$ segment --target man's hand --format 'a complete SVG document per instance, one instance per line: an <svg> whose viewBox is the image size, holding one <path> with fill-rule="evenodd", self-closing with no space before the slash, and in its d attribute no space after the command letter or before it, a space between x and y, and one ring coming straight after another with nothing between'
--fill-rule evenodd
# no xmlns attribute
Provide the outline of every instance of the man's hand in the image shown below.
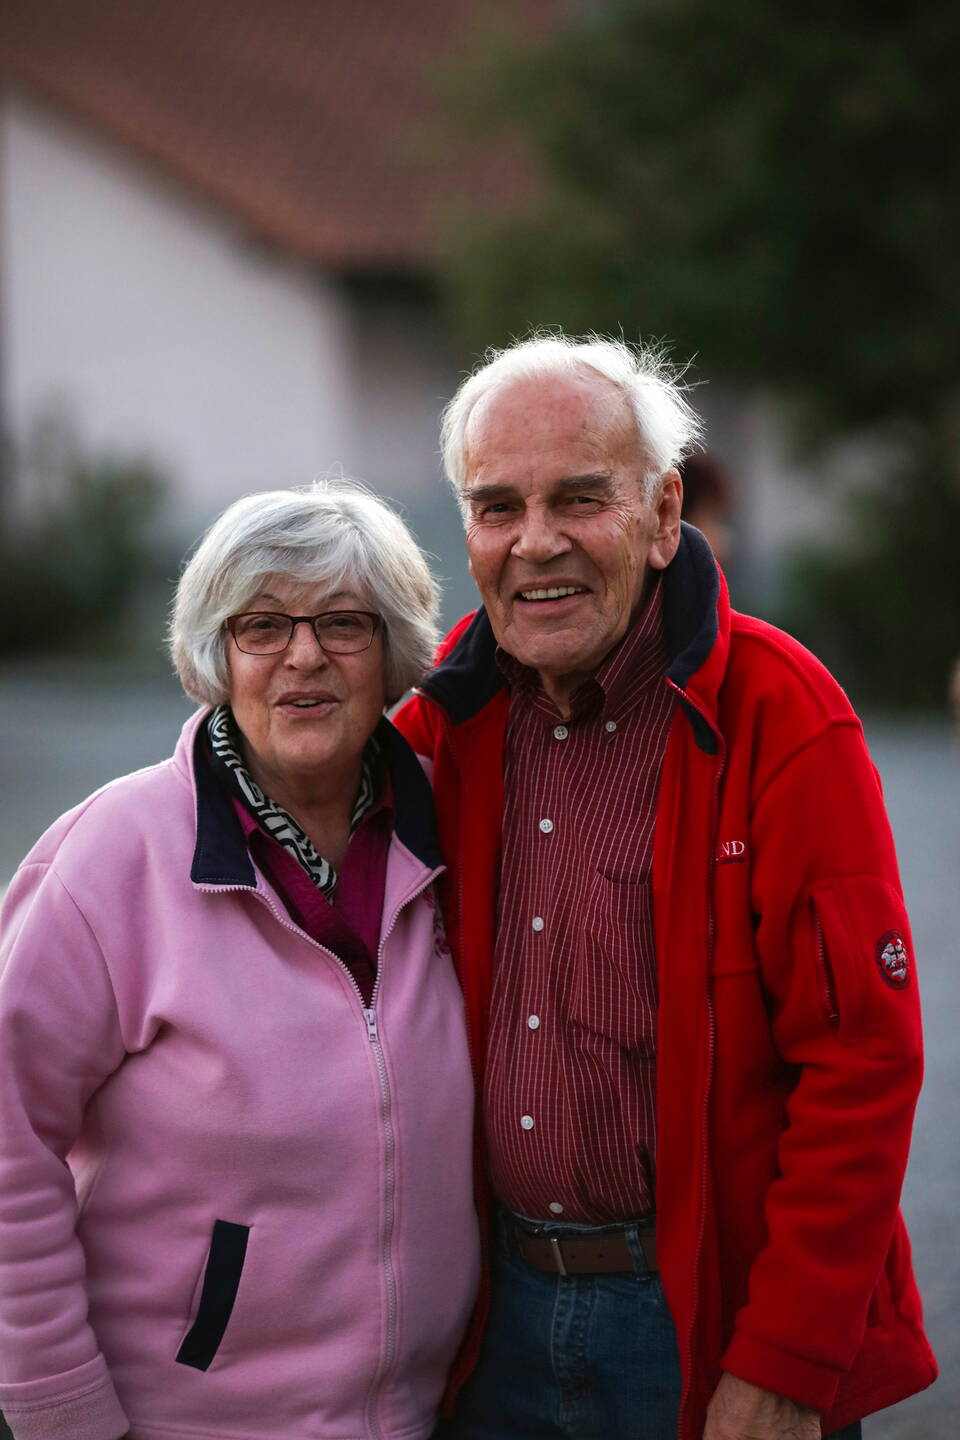
<svg viewBox="0 0 960 1440"><path fill-rule="evenodd" d="M820 1416L817 1412L724 1372L709 1405L703 1440L821 1440Z"/></svg>

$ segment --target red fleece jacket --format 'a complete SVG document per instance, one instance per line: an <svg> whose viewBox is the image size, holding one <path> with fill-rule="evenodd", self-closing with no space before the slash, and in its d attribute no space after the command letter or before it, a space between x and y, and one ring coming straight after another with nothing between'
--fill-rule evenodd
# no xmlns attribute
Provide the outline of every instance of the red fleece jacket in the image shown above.
<svg viewBox="0 0 960 1440"><path fill-rule="evenodd" d="M731 611L723 581L701 536L685 526L680 552L663 577L669 662L665 681L678 695L659 791L653 878L659 981L657 1216L661 1274L680 1344L685 1383L679 1440L700 1440L706 1407L722 1369L821 1411L826 1434L927 1386L936 1376L898 1205L922 1066L920 1016L912 944L880 785L850 702L826 670L797 642L767 624ZM444 887L448 926L466 995L478 1075L482 1070L489 1006L503 792L502 755L508 700L483 611L457 625L441 650L441 661L396 720L416 749L431 758L441 840L449 867Z"/></svg>

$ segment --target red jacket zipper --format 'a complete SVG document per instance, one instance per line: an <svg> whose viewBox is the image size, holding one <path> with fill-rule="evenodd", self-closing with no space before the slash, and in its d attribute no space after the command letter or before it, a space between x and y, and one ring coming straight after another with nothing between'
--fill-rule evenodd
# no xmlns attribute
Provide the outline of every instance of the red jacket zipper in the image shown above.
<svg viewBox="0 0 960 1440"><path fill-rule="evenodd" d="M700 1119L699 1135L701 1176L699 1222L693 1257L693 1281L690 1320L684 1340L686 1364L683 1368L683 1388L681 1398L679 1435L688 1437L687 1415L690 1407L691 1388L690 1383L694 1362L694 1334L699 1310L701 1286L701 1258L705 1234L708 1198L707 1189L709 1145L709 1107L712 1084L715 1047L715 1016L709 983L715 940L715 920L713 902L713 877L718 829L720 788L726 763L726 746L723 738L704 709L668 678L666 683L672 687L683 702L692 706L710 727L718 743L718 761L713 783L707 869L708 941L707 963L708 979L706 999L707 1021L707 1073Z"/></svg>
<svg viewBox="0 0 960 1440"><path fill-rule="evenodd" d="M820 981L821 997L826 1017L832 1028L838 1029L840 1021L839 1004L837 999L835 978L830 963L822 923L815 902L811 900L811 910L816 942L816 955Z"/></svg>

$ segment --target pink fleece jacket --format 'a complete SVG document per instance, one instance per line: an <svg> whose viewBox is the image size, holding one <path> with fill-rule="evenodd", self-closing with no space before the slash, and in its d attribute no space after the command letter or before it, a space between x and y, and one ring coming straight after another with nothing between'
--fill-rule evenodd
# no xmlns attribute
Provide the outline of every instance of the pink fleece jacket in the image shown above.
<svg viewBox="0 0 960 1440"><path fill-rule="evenodd" d="M426 781L406 743L384 722L398 817L388 861L377 989L367 1011L346 968L296 926L247 853L228 803L194 765L199 713L187 723L172 759L112 783L56 822L23 863L5 900L0 958L0 1404L18 1440L221 1437L343 1440L418 1440L426 1436L477 1288L478 1243L471 1188L472 1097L462 1003L434 906L432 883L440 868Z"/></svg>

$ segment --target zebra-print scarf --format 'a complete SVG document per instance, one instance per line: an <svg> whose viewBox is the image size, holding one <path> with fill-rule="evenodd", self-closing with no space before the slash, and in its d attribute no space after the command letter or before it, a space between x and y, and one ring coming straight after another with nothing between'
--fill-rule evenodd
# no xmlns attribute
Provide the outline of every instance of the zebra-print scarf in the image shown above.
<svg viewBox="0 0 960 1440"><path fill-rule="evenodd" d="M290 814L272 800L256 785L242 759L240 735L229 704L221 704L210 715L207 726L215 767L230 789L265 830L295 857L327 899L333 901L338 877L332 865L318 853L304 830ZM377 795L380 766L380 746L372 736L364 750L361 780L350 821L351 834L374 803Z"/></svg>

